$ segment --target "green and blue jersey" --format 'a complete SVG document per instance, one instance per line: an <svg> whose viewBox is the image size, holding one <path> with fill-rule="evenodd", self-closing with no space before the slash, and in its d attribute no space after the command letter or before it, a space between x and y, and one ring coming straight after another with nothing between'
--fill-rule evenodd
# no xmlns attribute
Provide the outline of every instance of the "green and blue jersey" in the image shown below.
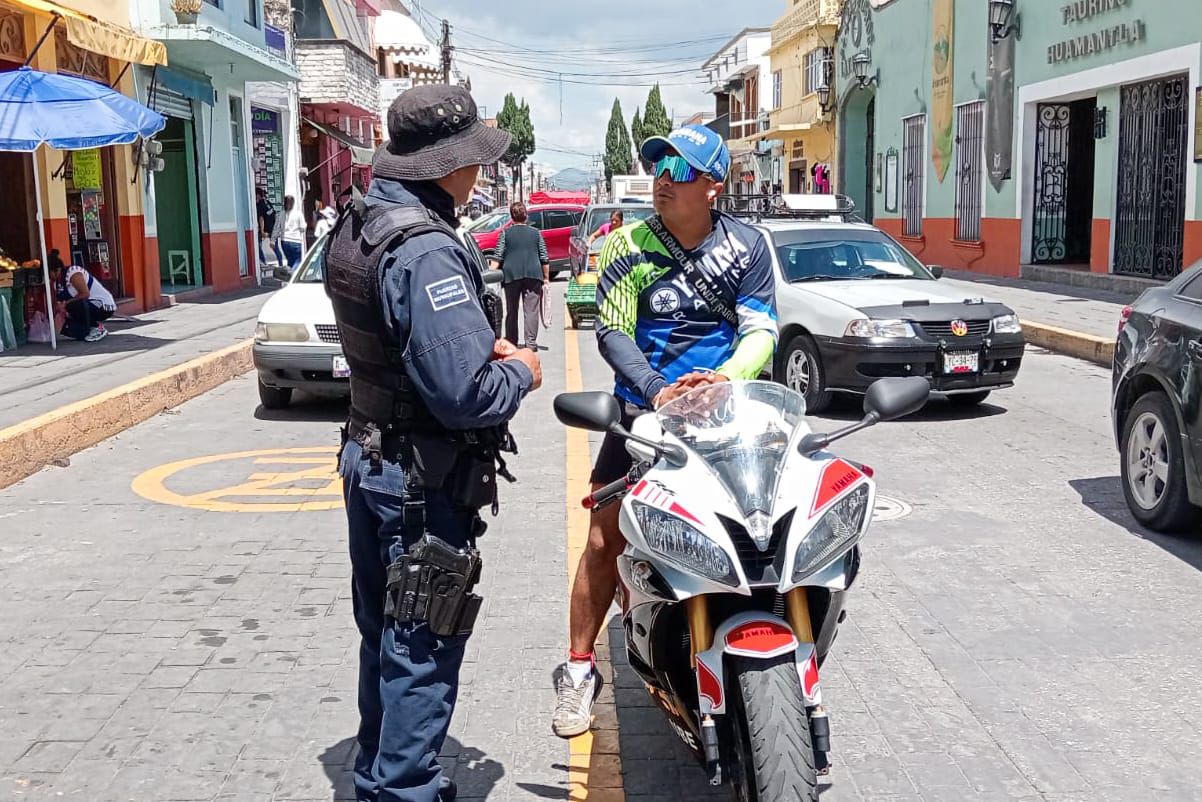
<svg viewBox="0 0 1202 802"><path fill-rule="evenodd" d="M695 264L704 271L727 305L738 313L738 329L705 303L681 268L645 222L630 224L608 235L599 260L597 337L602 355L615 371L617 397L646 409L659 390L688 373L699 370L715 370L735 379L755 379L771 358L777 336L774 278L769 247L761 233L732 217L714 212L714 229L699 247L688 252Z"/></svg>

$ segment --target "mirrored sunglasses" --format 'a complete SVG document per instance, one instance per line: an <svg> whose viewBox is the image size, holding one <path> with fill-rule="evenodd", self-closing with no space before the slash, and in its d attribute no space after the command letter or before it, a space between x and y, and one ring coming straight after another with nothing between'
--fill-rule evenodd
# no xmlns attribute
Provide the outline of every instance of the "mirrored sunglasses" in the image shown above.
<svg viewBox="0 0 1202 802"><path fill-rule="evenodd" d="M660 159L655 166L655 177L659 178L667 172L674 183L692 183L701 173L679 155L668 155Z"/></svg>

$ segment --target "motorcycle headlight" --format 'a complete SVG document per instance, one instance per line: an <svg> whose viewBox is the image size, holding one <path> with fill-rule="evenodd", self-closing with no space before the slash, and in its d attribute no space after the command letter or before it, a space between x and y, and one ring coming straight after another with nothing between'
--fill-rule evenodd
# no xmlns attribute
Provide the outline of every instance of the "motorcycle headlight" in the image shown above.
<svg viewBox="0 0 1202 802"><path fill-rule="evenodd" d="M862 485L835 503L807 535L798 549L794 562L792 582L799 582L824 564L835 554L847 547L862 531L867 520L869 489L867 485Z"/></svg>
<svg viewBox="0 0 1202 802"><path fill-rule="evenodd" d="M699 530L679 518L649 506L635 502L633 508L636 520L649 546L657 553L686 569L703 575L718 582L737 588L739 582L730 559L722 548Z"/></svg>
<svg viewBox="0 0 1202 802"><path fill-rule="evenodd" d="M898 319L890 320L881 320L859 319L851 322L846 329L845 336L864 338L916 338L916 333L908 321Z"/></svg>
<svg viewBox="0 0 1202 802"><path fill-rule="evenodd" d="M255 339L260 342L307 342L310 338L308 328L303 324L277 324L259 323L256 328Z"/></svg>
<svg viewBox="0 0 1202 802"><path fill-rule="evenodd" d="M1022 334L1022 329L1021 324L1017 315L1011 314L998 316L993 319L993 327L994 333L1001 334Z"/></svg>

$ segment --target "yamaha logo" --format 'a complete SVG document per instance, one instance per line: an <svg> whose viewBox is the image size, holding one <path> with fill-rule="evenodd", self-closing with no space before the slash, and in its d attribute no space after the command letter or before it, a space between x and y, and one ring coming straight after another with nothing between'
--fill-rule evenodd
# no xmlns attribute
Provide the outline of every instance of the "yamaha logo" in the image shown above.
<svg viewBox="0 0 1202 802"><path fill-rule="evenodd" d="M968 324L962 320L954 320L951 324L951 333L958 337L963 337L967 335L969 331Z"/></svg>
<svg viewBox="0 0 1202 802"><path fill-rule="evenodd" d="M663 288L653 293L650 303L653 313L660 315L673 313L679 309L680 303L680 298L676 291L670 288Z"/></svg>

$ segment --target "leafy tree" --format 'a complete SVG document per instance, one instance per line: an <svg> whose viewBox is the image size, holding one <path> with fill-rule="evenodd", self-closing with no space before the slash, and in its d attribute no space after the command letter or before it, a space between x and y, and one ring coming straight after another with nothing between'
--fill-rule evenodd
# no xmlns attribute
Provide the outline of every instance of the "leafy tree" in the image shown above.
<svg viewBox="0 0 1202 802"><path fill-rule="evenodd" d="M501 111L496 115L497 127L508 132L513 139L509 149L501 160L511 171L515 186L519 186L519 196L523 187L521 167L535 150L535 137L528 104L523 100L519 106L512 93L508 93L504 99Z"/></svg>
<svg viewBox="0 0 1202 802"><path fill-rule="evenodd" d="M640 110L636 108L631 125L631 133L633 141L633 146L637 160L642 164L645 170L649 170L651 168L646 161L641 158L639 151L643 142L647 137L644 124L642 120Z"/></svg>
<svg viewBox="0 0 1202 802"><path fill-rule="evenodd" d="M659 85L657 82L650 91L644 110L642 125L642 132L645 138L653 136L666 136L672 131L672 122L663 104Z"/></svg>
<svg viewBox="0 0 1202 802"><path fill-rule="evenodd" d="M622 175L629 174L633 162L630 136L625 124L619 100L615 98L608 126L606 137L606 150L604 158L605 177L608 183L614 175Z"/></svg>

